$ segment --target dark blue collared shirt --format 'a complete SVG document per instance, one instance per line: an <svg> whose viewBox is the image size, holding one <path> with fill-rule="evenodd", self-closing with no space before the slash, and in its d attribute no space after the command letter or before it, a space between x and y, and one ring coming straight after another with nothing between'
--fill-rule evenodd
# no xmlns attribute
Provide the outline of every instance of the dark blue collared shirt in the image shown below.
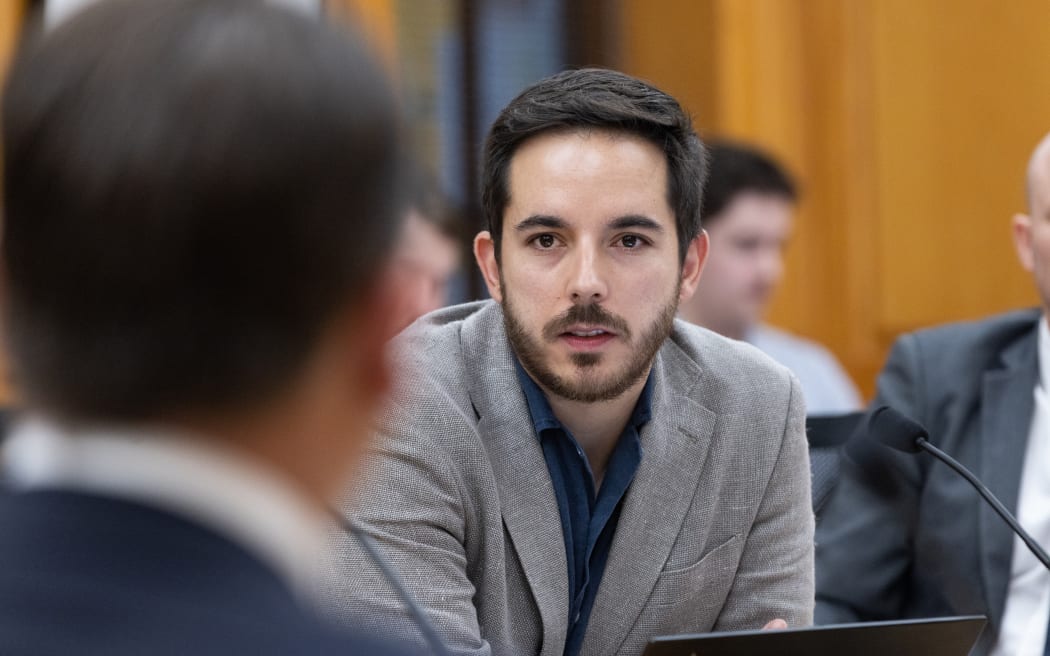
<svg viewBox="0 0 1050 656"><path fill-rule="evenodd" d="M566 554L569 596L569 626L564 655L576 656L580 650L593 605L606 565L625 494L639 466L642 454L638 431L651 419L652 376L647 380L633 412L610 457L600 489L596 494L593 473L585 453L572 435L555 416L543 392L526 373L519 363L515 361L517 375L528 404L531 417L544 454L558 504Z"/></svg>

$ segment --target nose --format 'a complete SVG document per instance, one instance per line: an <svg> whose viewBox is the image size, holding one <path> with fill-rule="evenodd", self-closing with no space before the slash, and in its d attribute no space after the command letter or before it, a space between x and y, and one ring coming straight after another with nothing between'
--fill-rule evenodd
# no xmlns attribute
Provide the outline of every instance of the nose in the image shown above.
<svg viewBox="0 0 1050 656"><path fill-rule="evenodd" d="M574 255L570 265L571 269L567 292L574 304L581 304L599 302L605 299L608 293L606 276L601 266L601 260L595 248L580 248Z"/></svg>
<svg viewBox="0 0 1050 656"><path fill-rule="evenodd" d="M774 285L778 283L783 274L784 266L782 248L778 245L768 245L761 249L759 257L759 264L758 269L761 277L767 284Z"/></svg>

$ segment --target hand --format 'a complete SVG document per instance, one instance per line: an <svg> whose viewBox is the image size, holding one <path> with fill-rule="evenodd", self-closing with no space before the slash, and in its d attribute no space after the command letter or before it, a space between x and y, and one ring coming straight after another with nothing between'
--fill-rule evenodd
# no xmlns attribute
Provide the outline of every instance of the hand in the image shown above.
<svg viewBox="0 0 1050 656"><path fill-rule="evenodd" d="M774 619L767 623L763 628L763 630L770 630L785 629L789 627L786 621L778 618L779 619Z"/></svg>

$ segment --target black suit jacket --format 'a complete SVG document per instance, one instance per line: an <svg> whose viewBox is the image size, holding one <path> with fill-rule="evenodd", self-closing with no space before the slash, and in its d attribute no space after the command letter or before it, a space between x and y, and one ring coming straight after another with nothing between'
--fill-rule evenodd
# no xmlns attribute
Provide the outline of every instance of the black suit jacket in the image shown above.
<svg viewBox="0 0 1050 656"><path fill-rule="evenodd" d="M262 562L222 536L179 517L139 504L85 494L43 491L0 495L0 653L6 656L66 654L90 655L180 655L393 654L389 648L368 640L348 637L321 623L297 601L283 582Z"/></svg>
<svg viewBox="0 0 1050 656"><path fill-rule="evenodd" d="M973 654L986 654L996 640L1005 603L1011 567L1013 533L962 478L926 454L912 456L857 439L847 447L841 478L818 527L816 556L817 596L816 621L821 624L978 613L987 615L990 620ZM1034 403L1032 393L1038 377L1037 338L1038 310L1004 314L979 322L955 324L903 336L895 345L879 380L875 405L889 405L921 422L930 431L931 441L976 473L1013 513L1016 509L1020 477Z"/></svg>
<svg viewBox="0 0 1050 656"><path fill-rule="evenodd" d="M817 530L817 623L981 613L988 616L988 625L972 654L987 654L999 633L1009 583L1013 533L962 478L924 453L917 457L858 441L846 449L841 480ZM1011 512L1015 512L1033 406L1032 392L1038 376L1037 310L999 315L983 321L953 324L905 336L896 343L879 378L879 390L875 404L893 406L928 427L931 440L978 475Z"/></svg>

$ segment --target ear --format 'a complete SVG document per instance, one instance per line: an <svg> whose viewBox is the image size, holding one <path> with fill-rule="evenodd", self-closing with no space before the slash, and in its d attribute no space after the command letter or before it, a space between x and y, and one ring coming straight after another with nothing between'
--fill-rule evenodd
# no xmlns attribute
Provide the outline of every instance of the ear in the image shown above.
<svg viewBox="0 0 1050 656"><path fill-rule="evenodd" d="M1019 260L1023 268L1029 272L1033 271L1034 263L1034 258L1032 250L1031 235L1032 222L1031 217L1025 214L1017 214L1013 216L1012 225L1012 235Z"/></svg>
<svg viewBox="0 0 1050 656"><path fill-rule="evenodd" d="M490 295L498 302L502 303L499 265L496 258L496 246L489 231L480 231L474 240L473 249L477 263L484 278Z"/></svg>
<svg viewBox="0 0 1050 656"><path fill-rule="evenodd" d="M701 276L710 249L709 236L705 230L701 230L699 235L689 243L682 269L679 302L684 302L690 299L694 294Z"/></svg>
<svg viewBox="0 0 1050 656"><path fill-rule="evenodd" d="M339 322L344 348L345 377L350 380L357 394L367 407L379 402L388 392L392 384L393 373L387 358L387 344L404 326L405 307L408 302L408 293L401 279L387 269L366 292L356 297L346 312L344 321Z"/></svg>

